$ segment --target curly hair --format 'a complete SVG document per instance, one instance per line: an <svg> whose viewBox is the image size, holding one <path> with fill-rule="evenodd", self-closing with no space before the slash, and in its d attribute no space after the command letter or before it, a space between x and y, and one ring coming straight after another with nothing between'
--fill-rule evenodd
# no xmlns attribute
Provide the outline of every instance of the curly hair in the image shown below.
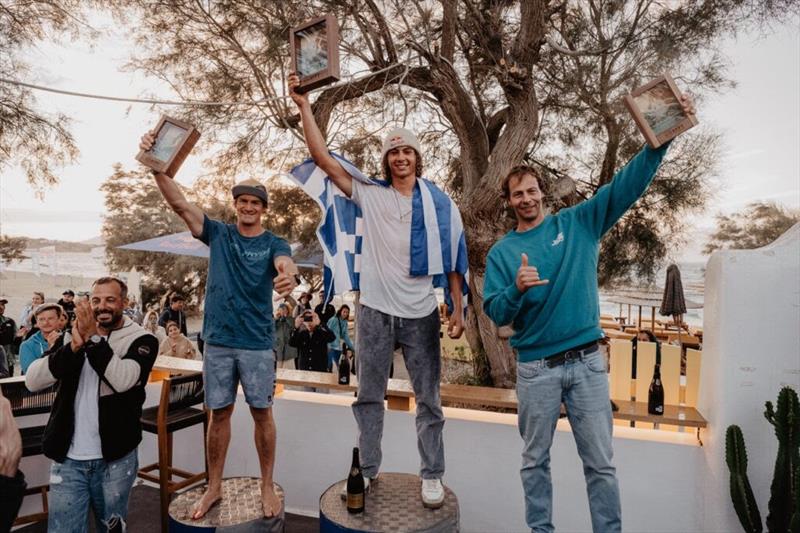
<svg viewBox="0 0 800 533"><path fill-rule="evenodd" d="M392 180L391 171L388 161L388 153L384 157L382 163L382 168L383 176L386 181L391 184ZM423 165L422 156L414 148L415 158L415 177L422 177Z"/></svg>

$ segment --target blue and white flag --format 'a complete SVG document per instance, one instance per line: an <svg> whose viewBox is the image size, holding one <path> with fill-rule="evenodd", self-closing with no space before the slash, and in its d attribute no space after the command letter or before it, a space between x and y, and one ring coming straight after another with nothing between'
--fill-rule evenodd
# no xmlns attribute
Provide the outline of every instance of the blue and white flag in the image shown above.
<svg viewBox="0 0 800 533"><path fill-rule="evenodd" d="M452 307L447 276L448 272L457 272L463 276L462 290L464 297L462 301L465 308L467 304L468 282L468 262L466 244L460 212L450 197L430 181L420 177L415 186L412 199L412 215L410 239L410 257L409 274L413 276L433 276L433 286L443 288L448 309L452 312ZM360 207L341 191L311 158L290 170L291 178L321 207L323 218L316 231L324 253L323 278L326 302L334 294L358 290L363 236L363 216ZM369 178L351 163L337 154L330 153L353 178L367 185L386 187L390 186L386 181Z"/></svg>

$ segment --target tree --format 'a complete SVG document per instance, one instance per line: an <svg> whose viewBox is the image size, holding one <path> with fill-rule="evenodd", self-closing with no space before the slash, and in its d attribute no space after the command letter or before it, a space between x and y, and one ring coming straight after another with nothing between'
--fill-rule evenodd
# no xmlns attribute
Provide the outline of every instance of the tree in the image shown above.
<svg viewBox="0 0 800 533"><path fill-rule="evenodd" d="M166 204L149 171L126 171L117 163L112 175L100 186L105 195L106 214L102 230L106 245L106 262L110 270L127 271L136 268L142 275L149 294L163 294L171 290L187 295L197 302L201 301L207 276L208 262L203 258L166 253L123 250L118 246L187 230L185 224ZM268 181L269 207L264 223L266 229L293 242L308 243L315 239L314 231L319 220L319 212L312 200L293 187L284 186L276 178ZM226 180L204 177L196 180L191 190L184 191L188 198L199 206L211 217L229 223L236 222L230 190L233 183Z"/></svg>
<svg viewBox="0 0 800 533"><path fill-rule="evenodd" d="M196 294L199 288L203 287L207 276L207 259L166 253L120 250L118 246L186 230L184 223L169 207L163 199L150 173L145 171L124 171L120 165L115 165L113 174L100 186L105 195L105 205L107 214L104 218L102 232L106 248L106 264L111 271L128 271L135 268L142 273L144 285L154 294L163 294L171 289L186 295Z"/></svg>
<svg viewBox="0 0 800 533"><path fill-rule="evenodd" d="M752 249L759 248L771 243L793 226L800 221L800 210L789 210L773 202L756 202L748 204L744 211L730 215L716 215L717 229L710 237L704 248L704 253L709 254L719 249Z"/></svg>
<svg viewBox="0 0 800 533"><path fill-rule="evenodd" d="M712 0L679 3L597 0L587 2L452 0L333 0L205 4L186 0L155 5L149 1L117 2L117 11L129 17L131 4L142 18L135 30L141 52L131 65L167 80L185 99L238 101L249 105L203 106L190 110L191 119L204 125L206 141L223 147L216 156L217 168L228 170L251 166L285 167L304 158L296 110L283 99L287 61L287 34L290 27L321 12L332 12L340 22L342 64L364 75L321 90L313 104L314 114L330 145L369 171L378 170L374 137L390 124L405 124L422 133L427 175L440 176L456 198L464 218L473 277L470 343L475 353L486 353L495 385L508 386L514 382L514 355L481 309L485 255L492 244L510 227L499 194L499 182L511 167L526 159L537 161L578 185L571 201L590 196L643 144L618 102L619 96L659 69L678 66L696 92L725 88L723 62L712 50L716 38L753 18L798 12L792 1ZM714 136L690 134L678 144L648 196L605 240L601 281L609 283L634 273L652 274L686 213L703 205L716 147Z"/></svg>
<svg viewBox="0 0 800 533"><path fill-rule="evenodd" d="M19 164L25 173L27 181L41 194L43 188L59 181L54 171L58 167L74 160L78 152L68 128L68 118L63 114L48 115L36 109L36 101L30 89L6 83L0 83L0 172L12 164ZM0 2L0 74L3 78L21 81L34 69L24 61L21 51L41 40L65 33L77 35L79 31L92 30L80 19L83 6L79 0L34 0L23 2Z"/></svg>
<svg viewBox="0 0 800 533"><path fill-rule="evenodd" d="M23 261L27 256L23 255L27 245L27 238L23 237L12 237L5 235L0 235L0 262L10 264L16 261Z"/></svg>

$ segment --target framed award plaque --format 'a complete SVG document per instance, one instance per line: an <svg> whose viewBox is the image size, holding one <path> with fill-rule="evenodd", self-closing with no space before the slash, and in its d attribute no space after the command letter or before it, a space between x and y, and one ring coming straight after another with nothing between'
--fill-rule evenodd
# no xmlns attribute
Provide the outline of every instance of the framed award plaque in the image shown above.
<svg viewBox="0 0 800 533"><path fill-rule="evenodd" d="M651 147L656 148L680 134L698 124L696 116L685 114L680 103L681 93L670 76L666 73L658 78L636 89L624 97L625 104L637 125Z"/></svg>
<svg viewBox="0 0 800 533"><path fill-rule="evenodd" d="M340 76L338 47L339 41L338 25L334 16L326 15L306 22L290 30L291 66L300 79L300 83L296 91L302 93L339 80Z"/></svg>
<svg viewBox="0 0 800 533"><path fill-rule="evenodd" d="M156 137L153 145L148 151L140 151L135 159L156 172L163 173L174 178L177 171L196 143L200 136L200 132L192 125L162 114L156 128Z"/></svg>

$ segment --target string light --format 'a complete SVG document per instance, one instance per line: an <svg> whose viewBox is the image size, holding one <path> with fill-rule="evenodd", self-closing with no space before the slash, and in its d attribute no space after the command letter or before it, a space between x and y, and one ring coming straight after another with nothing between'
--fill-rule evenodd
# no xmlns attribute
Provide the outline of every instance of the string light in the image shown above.
<svg viewBox="0 0 800 533"><path fill-rule="evenodd" d="M272 97L250 102L230 101L204 101L182 100L169 100L112 96L95 94L60 89L28 83L7 78L0 77L0 83L8 84L36 90L84 98L133 103L185 106L255 106L269 102L291 98L287 95ZM327 90L350 84L365 78L372 77L397 67L401 64L395 63L388 66L358 78L353 77L336 83L309 91L311 93ZM407 65L404 72L408 71Z"/></svg>

